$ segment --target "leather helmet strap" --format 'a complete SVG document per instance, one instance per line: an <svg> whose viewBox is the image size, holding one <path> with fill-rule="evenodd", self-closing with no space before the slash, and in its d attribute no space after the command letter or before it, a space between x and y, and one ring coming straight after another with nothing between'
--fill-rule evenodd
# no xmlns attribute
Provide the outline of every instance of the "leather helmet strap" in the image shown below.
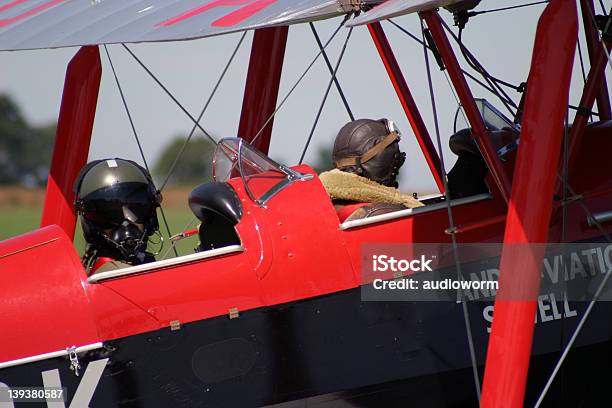
<svg viewBox="0 0 612 408"><path fill-rule="evenodd" d="M373 158L380 153L387 147L391 144L398 139L398 133L394 131L388 134L382 141L371 148L360 156L349 157L337 160L335 164L337 168L359 165L365 163Z"/></svg>

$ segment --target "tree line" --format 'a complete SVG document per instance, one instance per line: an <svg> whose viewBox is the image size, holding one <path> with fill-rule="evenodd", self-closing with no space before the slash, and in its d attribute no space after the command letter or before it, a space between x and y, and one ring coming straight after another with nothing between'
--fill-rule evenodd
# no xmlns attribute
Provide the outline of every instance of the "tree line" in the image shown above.
<svg viewBox="0 0 612 408"><path fill-rule="evenodd" d="M0 185L15 185L29 187L43 187L46 183L53 151L57 124L54 122L40 126L29 123L16 101L9 94L0 94ZM210 166L215 145L199 135L194 135L171 174L168 185L192 185L211 179ZM153 167L153 174L156 180L160 181L164 180L170 169L174 160L181 148L185 139L184 135L176 135L165 147Z"/></svg>
<svg viewBox="0 0 612 408"><path fill-rule="evenodd" d="M0 93L0 185L18 185L28 187L43 187L46 183L52 155L57 123L54 122L40 126L29 123L16 102L10 95ZM215 144L200 134L194 134L188 145L182 150L187 135L174 135L166 145L152 167L153 177L159 185L170 175L167 186L193 185L212 180L212 159L214 154ZM330 148L321 148L317 153L317 159L313 166L318 172L332 168Z"/></svg>

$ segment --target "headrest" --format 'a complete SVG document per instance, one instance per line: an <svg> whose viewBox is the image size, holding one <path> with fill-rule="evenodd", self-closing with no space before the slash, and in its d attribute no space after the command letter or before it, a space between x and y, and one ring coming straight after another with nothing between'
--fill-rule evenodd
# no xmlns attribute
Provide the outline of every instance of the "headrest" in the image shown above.
<svg viewBox="0 0 612 408"><path fill-rule="evenodd" d="M197 187L190 193L188 201L190 208L196 217L201 221L205 222L207 217L210 216L210 212L223 217L235 225L240 221L243 213L242 206L240 200L233 189L229 184L222 182L208 182Z"/></svg>
<svg viewBox="0 0 612 408"><path fill-rule="evenodd" d="M449 146L451 150L454 154L459 155L467 152L476 155L481 155L471 134L471 129L462 129L450 137L449 142Z"/></svg>
<svg viewBox="0 0 612 408"><path fill-rule="evenodd" d="M449 146L452 152L459 155L467 152L476 155L481 155L476 143L471 134L471 129L462 129L450 137L449 142ZM515 130L510 128L505 128L501 130L490 131L490 139L494 148L497 150L513 142L519 137L519 133Z"/></svg>

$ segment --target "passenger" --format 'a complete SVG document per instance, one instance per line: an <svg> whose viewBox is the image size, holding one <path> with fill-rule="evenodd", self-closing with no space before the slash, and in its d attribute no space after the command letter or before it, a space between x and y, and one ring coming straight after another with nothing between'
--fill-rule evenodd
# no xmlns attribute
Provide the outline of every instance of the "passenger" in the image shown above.
<svg viewBox="0 0 612 408"><path fill-rule="evenodd" d="M88 274L127 267L155 261L154 256L146 250L149 237L158 231L159 227L156 210L160 205L162 197L155 187L148 171L132 161L118 158L92 161L82 169L75 182L74 188L75 196L75 211L80 217L84 236L87 246L82 259Z"/></svg>
<svg viewBox="0 0 612 408"><path fill-rule="evenodd" d="M319 177L337 209L340 220L345 221L363 218L408 208L418 207L424 205L409 194L405 194L398 190L397 175L405 160L405 154L399 150L400 134L392 122L386 119L377 120L367 119L360 119L348 123L339 131L334 144L332 156L336 169L322 173Z"/></svg>

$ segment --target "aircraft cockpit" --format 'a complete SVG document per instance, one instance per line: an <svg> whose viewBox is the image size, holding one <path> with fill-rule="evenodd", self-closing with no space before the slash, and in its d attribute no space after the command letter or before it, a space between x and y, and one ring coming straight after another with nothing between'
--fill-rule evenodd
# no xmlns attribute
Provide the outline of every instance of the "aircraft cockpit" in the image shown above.
<svg viewBox="0 0 612 408"><path fill-rule="evenodd" d="M225 182L234 177L240 177L248 195L255 203L265 208L268 201L285 188L297 181L304 181L313 179L313 174L301 173L284 165L276 162L241 138L224 138L217 144L213 160L213 177L216 182Z"/></svg>
<svg viewBox="0 0 612 408"><path fill-rule="evenodd" d="M233 137L221 139L218 143L213 157L212 166L213 180L199 185L192 190L188 197L188 204L194 216L191 225L197 220L199 224L196 228L188 229L170 238L170 247L157 252L157 261L93 274L88 278L91 283L119 277L157 270L243 251L243 241L237 227L246 213L250 214L249 208L253 206L266 209L270 201L282 191L294 183L314 179L313 174L303 173L276 162L256 149L243 139ZM193 253L173 253L179 240L197 236L199 242L192 245Z"/></svg>
<svg viewBox="0 0 612 408"><path fill-rule="evenodd" d="M260 207L265 208L268 202L276 195L294 182L312 180L313 174L302 173L276 162L256 149L243 139L239 138L223 138L217 145L213 159L213 181L196 187L189 196L189 205L193 213L201 222L198 231L200 242L197 250L201 251L241 243L234 227L239 222L243 212L242 204L234 189L226 182L235 177L240 179L249 198Z"/></svg>
<svg viewBox="0 0 612 408"><path fill-rule="evenodd" d="M127 275L157 270L169 266L193 262L244 251L245 235L254 232L261 235L269 213L282 218L303 210L310 205L306 198L295 201L293 197L307 191L327 203L317 203L334 211L332 203L323 186L309 166L288 167L275 161L241 138L232 137L219 140L215 150L212 163L213 181L204 183L194 188L189 195L188 203L193 215L193 222L200 222L197 227L174 236L170 243L173 249L177 240L193 237L192 252L172 255L168 248L151 263L93 275L88 279L92 282ZM471 135L470 129L466 128L455 132L449 141L451 151L457 155L458 159L448 174L448 182L452 207L490 199L493 195L489 187L488 170L482 155ZM365 227L376 226L424 217L426 213L434 213L448 206L443 195L421 198L421 207L399 209L358 219L341 219L339 212L336 218L338 231L351 231ZM484 99L478 99L477 104L500 158L504 161L517 149L519 128ZM285 214L281 211L288 206L298 207ZM304 182L314 182L296 189L294 185ZM455 127L460 123L456 117ZM265 243L261 237L262 249ZM252 218L244 223L245 218Z"/></svg>

